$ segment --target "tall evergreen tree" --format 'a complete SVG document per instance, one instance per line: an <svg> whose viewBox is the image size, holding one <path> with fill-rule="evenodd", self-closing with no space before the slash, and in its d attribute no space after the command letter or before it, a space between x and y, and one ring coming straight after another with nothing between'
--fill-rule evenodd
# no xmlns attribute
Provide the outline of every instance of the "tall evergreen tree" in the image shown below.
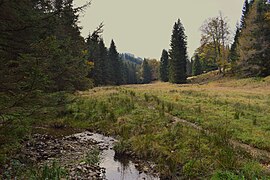
<svg viewBox="0 0 270 180"><path fill-rule="evenodd" d="M187 60L187 76L192 76L192 64L193 64L192 60L190 61L191 60Z"/></svg>
<svg viewBox="0 0 270 180"><path fill-rule="evenodd" d="M194 58L193 64L192 67L192 75L195 76L202 74L202 67L201 62L198 55L196 54Z"/></svg>
<svg viewBox="0 0 270 180"><path fill-rule="evenodd" d="M111 80L112 84L116 85L120 85L122 82L122 74L121 70L122 65L120 61L119 54L116 49L116 47L114 42L112 39L111 44L109 50L109 60L111 65L110 70Z"/></svg>
<svg viewBox="0 0 270 180"><path fill-rule="evenodd" d="M85 89L89 83L86 78L87 68L83 52L84 48L84 40L80 35L78 24L78 16L79 10L73 9L73 0L65 1L59 1L56 7L53 0L43 0L35 1L23 0L19 1L13 0L8 1L2 1L0 4L0 58L1 62L0 73L0 92L3 96L3 100L0 104L0 115L5 115L11 113L15 108L16 114L21 113L17 110L24 106L20 109L26 110L26 105L31 103L31 112L38 103L44 105L44 102L38 102L42 95L46 97L48 93L60 91L73 91L79 89Z"/></svg>
<svg viewBox="0 0 270 180"><path fill-rule="evenodd" d="M145 58L142 64L142 68L141 66L142 70L142 82L143 84L150 83L151 81L151 70L147 60Z"/></svg>
<svg viewBox="0 0 270 180"><path fill-rule="evenodd" d="M249 12L250 5L249 0L245 0L244 5L242 10L242 14L240 28L244 28L246 25L245 21L246 17Z"/></svg>
<svg viewBox="0 0 270 180"><path fill-rule="evenodd" d="M138 65L137 65L133 63L129 63L129 67L128 65L129 69L128 84L137 84L138 82Z"/></svg>
<svg viewBox="0 0 270 180"><path fill-rule="evenodd" d="M97 51L94 52L93 60L94 64L93 75L94 82L96 86L101 85L106 85L108 76L108 71L106 62L108 58L107 50L104 43L103 39L101 39L97 42L99 43L93 48Z"/></svg>
<svg viewBox="0 0 270 180"><path fill-rule="evenodd" d="M236 30L234 40L230 50L230 55L229 60L230 58L231 63L236 64L234 63L238 60L239 56L237 50L237 48L239 40L240 32L240 28L238 24L237 23Z"/></svg>
<svg viewBox="0 0 270 180"><path fill-rule="evenodd" d="M49 27L53 27L52 31L47 31L47 35L52 37L51 39L53 44L53 37L57 38L56 39L57 45L60 50L51 61L51 66L55 67L57 63L61 62L57 68L48 68L56 70L52 73L53 77L55 86L57 90L78 89L85 89L86 79L82 78L87 74L86 60L82 51L86 49L84 39L80 34L80 28L78 25L78 20L79 16L78 11L73 6L73 0L57 0L54 8L53 4L52 6L56 14L55 19L53 24L48 24Z"/></svg>
<svg viewBox="0 0 270 180"><path fill-rule="evenodd" d="M103 24L100 24L98 28L91 34L90 33L86 39L87 53L87 58L88 64L92 64L94 68L90 69L89 68L88 77L94 79L95 67L94 63L99 57L98 58L99 46L99 42L101 39L101 35L103 31Z"/></svg>
<svg viewBox="0 0 270 180"><path fill-rule="evenodd" d="M124 62L123 65L123 84L137 84L137 67L136 67L137 65L133 63L128 62Z"/></svg>
<svg viewBox="0 0 270 180"><path fill-rule="evenodd" d="M249 12L245 20L246 26L241 29L241 34L239 38L239 44L238 48L239 56L239 60L237 64L237 69L239 74L246 77L255 76L266 76L270 75L270 63L269 59L270 55L270 20L266 17L270 10L270 6L266 4L264 0L255 0L250 7Z"/></svg>
<svg viewBox="0 0 270 180"><path fill-rule="evenodd" d="M129 84L129 68L127 63L123 63L122 72L123 77L122 78L122 83L125 84Z"/></svg>
<svg viewBox="0 0 270 180"><path fill-rule="evenodd" d="M135 64L131 64L129 67L129 84L137 84L138 82L138 67L136 66L139 66Z"/></svg>
<svg viewBox="0 0 270 180"><path fill-rule="evenodd" d="M169 65L169 81L172 83L178 83L176 84L182 83L186 83L187 77L186 67L187 55L187 45L186 38L187 38L184 32L184 28L179 18L178 20L174 25L172 34L171 39L171 45L170 43L171 48L169 52L169 58L170 56Z"/></svg>
<svg viewBox="0 0 270 180"><path fill-rule="evenodd" d="M168 77L169 73L169 64L168 60L169 61L168 53L165 49L162 51L162 55L160 61L160 80L166 82L170 79Z"/></svg>

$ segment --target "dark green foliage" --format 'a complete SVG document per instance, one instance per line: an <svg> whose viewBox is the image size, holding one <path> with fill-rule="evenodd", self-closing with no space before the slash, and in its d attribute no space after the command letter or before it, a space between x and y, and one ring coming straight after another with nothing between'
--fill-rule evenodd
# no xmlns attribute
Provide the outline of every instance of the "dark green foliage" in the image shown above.
<svg viewBox="0 0 270 180"><path fill-rule="evenodd" d="M124 54L120 54L120 63L122 67L122 84L135 84L139 83L139 75L138 77L140 66L142 63L142 62L141 58L137 58L133 55L132 54L122 53Z"/></svg>
<svg viewBox="0 0 270 180"><path fill-rule="evenodd" d="M237 47L239 42L240 30L240 28L237 24L236 29L234 40L230 50L230 56L229 58L231 59L229 59L231 63L235 63L239 58L239 55L237 51Z"/></svg>
<svg viewBox="0 0 270 180"><path fill-rule="evenodd" d="M87 153L86 158L86 163L90 165L97 165L100 161L100 151L98 147L96 146L94 146L93 149L92 149Z"/></svg>
<svg viewBox="0 0 270 180"><path fill-rule="evenodd" d="M147 60L144 60L142 64L142 83L147 84L145 83L150 83L151 81L151 70Z"/></svg>
<svg viewBox="0 0 270 180"><path fill-rule="evenodd" d="M138 82L137 71L138 73L138 65L135 64L130 62L123 62L123 84L137 84Z"/></svg>
<svg viewBox="0 0 270 180"><path fill-rule="evenodd" d="M55 161L51 166L49 166L46 164L37 171L33 171L30 176L30 179L37 180L45 180L50 179L59 180L65 178L67 178L67 174L68 174L66 170L58 165Z"/></svg>
<svg viewBox="0 0 270 180"><path fill-rule="evenodd" d="M170 79L168 77L169 73L169 64L168 60L169 62L168 57L169 59L168 54L168 53L165 49L162 51L162 55L160 61L160 80L166 82Z"/></svg>
<svg viewBox="0 0 270 180"><path fill-rule="evenodd" d="M94 74L98 74L101 72L98 72L97 67L99 67L99 62L100 62L99 58L99 43L101 39L100 36L103 31L103 24L100 24L98 28L91 34L90 33L86 40L87 50L87 60L89 64L92 64L92 69L89 69L88 76L90 78L96 79L95 81L96 84L98 81L99 80L96 80L101 78L97 77L95 78ZM95 64L96 61L98 64Z"/></svg>
<svg viewBox="0 0 270 180"><path fill-rule="evenodd" d="M107 83L109 76L109 69L108 56L107 48L106 48L104 43L102 39L101 39L98 44L97 54L97 58L94 59L94 71L93 69L94 74L93 78L95 83L95 85L103 85L107 84Z"/></svg>
<svg viewBox="0 0 270 180"><path fill-rule="evenodd" d="M269 62L270 53L269 48L270 50L270 19L269 15L270 7L264 0L256 0L249 6L249 10L247 15L245 19L245 26L241 29L241 33L240 33L238 50L239 54L239 60L236 66L239 75L245 77L264 77L270 75L270 60Z"/></svg>
<svg viewBox="0 0 270 180"><path fill-rule="evenodd" d="M187 67L186 65L187 71L187 76L192 76L192 70L193 60L189 61L191 60L187 60Z"/></svg>
<svg viewBox="0 0 270 180"><path fill-rule="evenodd" d="M171 83L175 83L179 84L182 83L186 83L187 75L186 69L187 53L187 47L186 36L184 32L184 28L182 24L178 18L178 21L174 24L173 31L171 38L171 48L169 52L169 58L170 56L169 65L169 80Z"/></svg>
<svg viewBox="0 0 270 180"><path fill-rule="evenodd" d="M87 74L87 67L85 59L83 54L78 50L74 56L71 50L72 46L70 40L66 40L60 41L55 37L49 37L35 44L35 56L42 56L47 57L46 61L40 61L39 59L35 60L39 62L40 71L43 71L46 79L46 90L50 92L61 91L66 91L83 90L88 88L89 80L86 78Z"/></svg>
<svg viewBox="0 0 270 180"><path fill-rule="evenodd" d="M211 178L211 180L235 180L244 179L244 177L240 177L232 172L228 171L219 171L215 172Z"/></svg>
<svg viewBox="0 0 270 180"><path fill-rule="evenodd" d="M121 72L123 67L122 65L122 61L120 60L118 52L117 52L115 44L113 40L112 39L111 44L109 50L109 57L110 65L111 65L109 69L110 75L111 84L118 85L122 84L122 72Z"/></svg>
<svg viewBox="0 0 270 180"><path fill-rule="evenodd" d="M102 37L101 39L101 33L103 32L102 28L104 27L102 23L93 33L88 36L87 40L88 52L87 56L89 64L93 63L93 69L88 72L88 77L93 78L96 86L105 85L112 85L131 84L135 84L138 82L137 78L138 68L137 69L138 64L133 61L126 61L126 59L117 52L116 45L112 39L111 44L109 50L105 47Z"/></svg>
<svg viewBox="0 0 270 180"><path fill-rule="evenodd" d="M239 52L237 50L239 42L239 39L241 32L242 29L245 28L246 24L246 19L249 12L250 5L248 1L249 0L245 0L242 12L242 15L240 25L237 24L236 26L236 30L233 43L231 46L229 58L230 63L231 61L232 70L233 72L237 71L236 68L236 61L240 60L239 59Z"/></svg>
<svg viewBox="0 0 270 180"><path fill-rule="evenodd" d="M249 12L250 6L249 0L245 0L244 5L242 10L242 14L240 27L243 28L245 28L246 24L245 20Z"/></svg>
<svg viewBox="0 0 270 180"><path fill-rule="evenodd" d="M100 35L103 31L103 24L100 24L100 25L93 33L88 36L86 44L87 44L88 51L87 55L88 61L93 63L93 68L94 69L89 72L88 77L93 78L94 82L96 86L103 85L107 85L110 80L109 78L111 74L111 64L108 58L108 52L107 48L106 48L103 40L100 36Z"/></svg>
<svg viewBox="0 0 270 180"><path fill-rule="evenodd" d="M201 62L198 55L196 54L194 58L193 64L192 67L192 75L195 76L202 74L202 67Z"/></svg>
<svg viewBox="0 0 270 180"><path fill-rule="evenodd" d="M18 105L29 99L34 94L33 91L41 85L38 83L44 84L45 76L41 71L40 66L36 63L36 59L32 54L28 53L24 53L33 51L29 44L37 38L38 34L33 32L33 28L24 28L29 20L33 18L40 15L39 13L34 11L32 7L33 4L27 1L21 1L17 3L14 1L9 1L4 3L0 7L0 14L1 18L0 25L0 59L1 63L0 70L0 89L1 99L0 108L1 106L0 114L5 120L5 116L11 112L13 108L15 109ZM20 11L16 8L21 7L22 11ZM33 22L36 26L38 24ZM22 14L24 10L25 14Z"/></svg>
<svg viewBox="0 0 270 180"><path fill-rule="evenodd" d="M11 0L9 1L0 1L0 59L1 63L0 70L0 111L1 141L0 146L1 152L9 156L18 146L18 142L22 140L30 131L32 123L47 117L54 118L62 113L57 110L64 107L53 94L71 92L87 89L90 85L90 80L86 78L87 72L86 58L84 53L85 47L84 39L80 35L78 23L78 16L81 9L73 8L73 0L59 1L46 0L35 1L23 0L19 1ZM1 155L0 159L4 160L3 156ZM6 128L10 132L5 132Z"/></svg>
<svg viewBox="0 0 270 180"><path fill-rule="evenodd" d="M12 0L3 2L0 7L1 16L0 31L0 40L1 44L0 55L1 62L0 73L0 93L6 100L0 105L2 106L0 114L3 115L6 109L10 110L31 101L32 98L39 99L37 95L42 96L42 93L46 92L82 90L88 88L89 82L86 77L87 69L84 56L82 52L84 47L84 41L80 34L77 24L78 18L78 12L72 8L73 1L58 2L57 7L60 9L55 9L52 1L41 1L35 2L24 0L18 2Z"/></svg>

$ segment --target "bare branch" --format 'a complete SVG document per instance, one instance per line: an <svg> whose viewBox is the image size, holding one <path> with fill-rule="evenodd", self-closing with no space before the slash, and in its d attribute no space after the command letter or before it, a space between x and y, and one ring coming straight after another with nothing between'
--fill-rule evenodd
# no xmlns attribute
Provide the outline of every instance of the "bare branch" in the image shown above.
<svg viewBox="0 0 270 180"><path fill-rule="evenodd" d="M104 26L103 22L102 22L91 35L90 38L94 40L98 40L100 36L100 34L104 33L103 32L103 28Z"/></svg>
<svg viewBox="0 0 270 180"><path fill-rule="evenodd" d="M90 2L87 2L83 5L79 7L75 8L74 9L75 12L85 11L85 9L89 7L92 3L92 0L88 1Z"/></svg>

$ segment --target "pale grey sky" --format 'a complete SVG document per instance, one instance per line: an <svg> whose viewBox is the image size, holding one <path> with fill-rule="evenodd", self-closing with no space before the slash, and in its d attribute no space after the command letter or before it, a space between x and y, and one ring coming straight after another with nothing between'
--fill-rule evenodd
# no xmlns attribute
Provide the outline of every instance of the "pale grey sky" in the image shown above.
<svg viewBox="0 0 270 180"><path fill-rule="evenodd" d="M185 32L188 39L188 52L190 56L192 56L196 48L200 46L200 27L207 18L217 16L220 10L229 19L229 23L233 32L236 24L240 18L244 0L92 0L92 4L80 19L82 28L82 35L85 37L97 27L101 22L105 23L103 37L108 48L112 38L115 41L118 51L122 53L127 52L132 53L143 58L155 58L159 59L161 55L162 49L169 49L169 45L174 22L179 18L180 18L185 28ZM78 6L86 2L86 0L74 0L77 7Z"/></svg>

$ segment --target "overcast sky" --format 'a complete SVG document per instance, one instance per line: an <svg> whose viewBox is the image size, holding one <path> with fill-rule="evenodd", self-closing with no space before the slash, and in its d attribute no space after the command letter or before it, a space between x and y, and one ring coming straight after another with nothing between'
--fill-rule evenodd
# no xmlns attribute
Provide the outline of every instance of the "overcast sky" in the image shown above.
<svg viewBox="0 0 270 180"><path fill-rule="evenodd" d="M119 52L127 52L132 53L143 58L155 58L159 59L161 55L162 49L169 49L170 39L174 22L179 18L180 18L185 28L185 32L188 38L188 52L190 56L192 56L196 48L200 46L200 27L207 18L217 16L220 10L226 17L227 15L232 31L234 31L236 23L240 20L244 0L92 0L92 4L80 18L82 28L82 35L85 37L97 27L101 22L105 23L103 37L107 47L109 47L111 39L114 39ZM74 0L76 5L77 6L82 5L87 0Z"/></svg>

